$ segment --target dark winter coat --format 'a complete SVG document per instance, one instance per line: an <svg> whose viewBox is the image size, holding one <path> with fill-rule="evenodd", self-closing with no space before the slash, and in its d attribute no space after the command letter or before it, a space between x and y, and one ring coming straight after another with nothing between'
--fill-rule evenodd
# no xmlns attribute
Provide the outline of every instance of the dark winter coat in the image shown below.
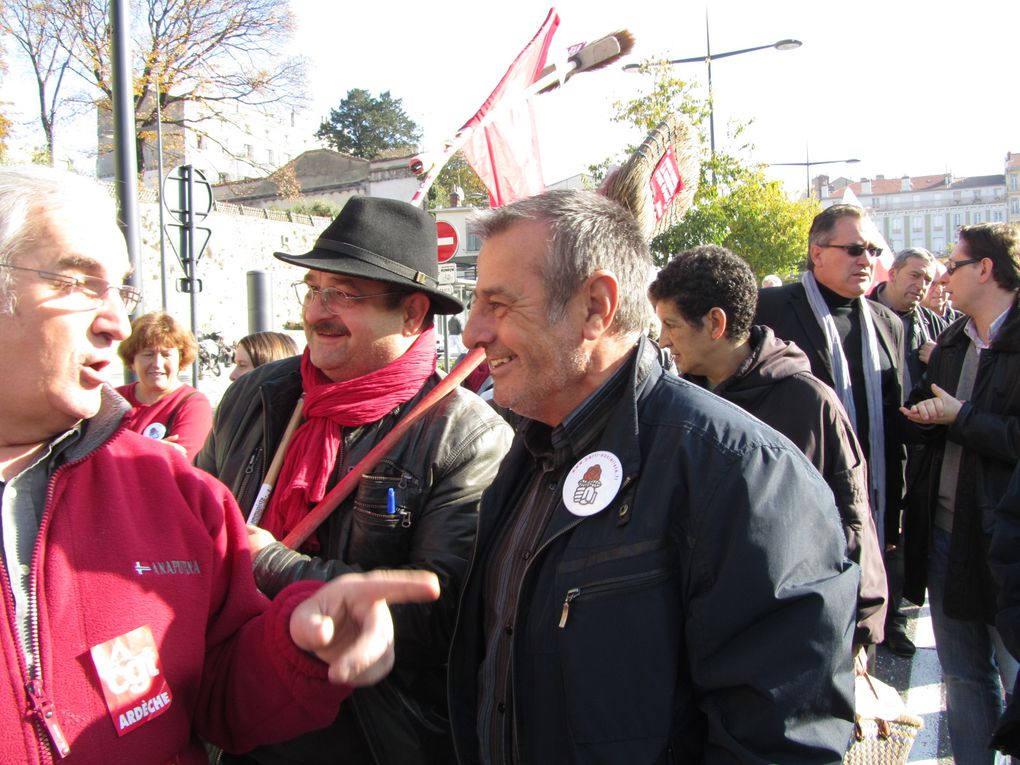
<svg viewBox="0 0 1020 765"><path fill-rule="evenodd" d="M869 303L872 310L883 372L881 376L885 429L886 505L885 509L873 508L876 518L884 518L884 537L890 540L899 539L905 451L894 429L888 425L898 416L904 393L902 389L903 329L901 320L893 311L873 301ZM812 374L830 387L834 386L831 355L827 349L822 330L812 312L803 285L796 283L781 287L760 290L755 323L770 326L777 337L794 343L804 351L810 363Z"/></svg>
<svg viewBox="0 0 1020 765"><path fill-rule="evenodd" d="M927 580L927 563L946 438L963 446L956 497L945 594L945 614L954 618L993 624L996 610L994 588L987 563L988 548L994 524L994 511L1005 493L1020 453L1020 314L1015 305L989 348L981 352L973 393L951 426L902 425L907 436L927 444L918 478L907 498L907 509L904 521L905 567L904 596L918 604L922 604ZM963 317L942 333L929 361L927 372L911 393L908 405L930 398L932 382L955 396L966 351L971 342L964 329L969 319Z"/></svg>
<svg viewBox="0 0 1020 765"><path fill-rule="evenodd" d="M513 727L518 763L638 763L840 763L854 718L850 655L859 568L845 558L845 544L830 492L816 471L789 441L734 406L662 370L652 349L642 340L625 394L613 406L607 425L591 449L616 454L622 465L622 484L607 508L584 518L569 513L562 499L550 518L542 546L530 557L512 630ZM484 579L490 553L513 508L518 487L528 482L536 461L519 434L483 500L477 546L466 584L450 659L451 723L461 765L479 763L477 675L484 651ZM549 475L560 497L571 464Z"/></svg>

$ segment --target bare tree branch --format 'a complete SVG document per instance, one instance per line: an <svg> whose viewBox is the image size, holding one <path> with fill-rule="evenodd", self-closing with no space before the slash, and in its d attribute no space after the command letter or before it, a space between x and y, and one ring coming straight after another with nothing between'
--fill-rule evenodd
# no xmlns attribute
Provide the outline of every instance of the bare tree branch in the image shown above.
<svg viewBox="0 0 1020 765"><path fill-rule="evenodd" d="M145 170L145 144L151 140L157 121L156 93L165 124L178 124L192 130L204 110L219 116L217 104L238 103L261 110L286 106L298 107L304 102L305 63L302 59L282 56L282 47L292 33L294 24L288 0L133 0L134 102L137 127L136 151L140 173ZM52 0L44 4L67 22L74 33L76 44L67 46L73 71L99 90L98 106L112 103L109 12L109 0ZM181 105L180 113L188 117L166 118L174 105ZM202 104L206 109L184 111L185 104Z"/></svg>

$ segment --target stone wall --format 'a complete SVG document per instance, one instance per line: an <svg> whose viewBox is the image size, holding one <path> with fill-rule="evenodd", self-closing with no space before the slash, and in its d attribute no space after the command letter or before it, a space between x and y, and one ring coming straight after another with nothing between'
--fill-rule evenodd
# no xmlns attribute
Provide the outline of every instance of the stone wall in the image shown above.
<svg viewBox="0 0 1020 765"><path fill-rule="evenodd" d="M286 322L300 322L300 309L290 287L291 282L302 279L303 270L275 259L272 252L281 251L298 254L308 251L329 220L313 219L315 225L263 219L247 215L215 211L199 224L211 230L209 242L198 262L196 277L202 281L202 290L197 295L197 335L218 330L229 343L248 333L247 272L254 270L266 271L271 278L273 329L282 331ZM143 292L143 312L162 308L159 245L159 210L155 203L140 202L142 248L141 285ZM172 228L166 239L167 291L167 311L188 326L192 325L190 295L179 291L179 282L185 274L170 242L176 243L176 234ZM303 335L299 330L289 332L303 347Z"/></svg>

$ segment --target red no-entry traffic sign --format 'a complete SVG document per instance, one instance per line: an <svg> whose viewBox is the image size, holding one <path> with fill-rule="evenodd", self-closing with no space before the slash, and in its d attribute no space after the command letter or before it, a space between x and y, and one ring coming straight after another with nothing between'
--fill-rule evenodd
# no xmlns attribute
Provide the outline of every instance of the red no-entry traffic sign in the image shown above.
<svg viewBox="0 0 1020 765"><path fill-rule="evenodd" d="M438 261L442 263L448 261L458 252L459 238L456 228L449 223L444 221L437 221L438 257Z"/></svg>

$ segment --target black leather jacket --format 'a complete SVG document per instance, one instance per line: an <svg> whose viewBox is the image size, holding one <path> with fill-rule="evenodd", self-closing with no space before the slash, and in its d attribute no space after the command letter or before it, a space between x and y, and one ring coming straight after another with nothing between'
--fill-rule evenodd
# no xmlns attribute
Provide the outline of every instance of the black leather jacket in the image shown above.
<svg viewBox="0 0 1020 765"><path fill-rule="evenodd" d="M662 370L647 343L641 342L631 380L591 451L607 450L620 458L623 482L609 506L589 517L572 516L561 502L549 520L542 545L531 555L512 632L512 719L518 763L784 763L840 763L850 735L854 711L851 645L859 569L845 558L846 543L831 493L819 474L787 439L727 402ZM479 763L477 676L484 648L485 581L489 555L520 486L533 471L536 462L519 435L484 499L477 544L463 598L450 660L450 710L459 761L464 765ZM559 496L571 465L549 476Z"/></svg>
<svg viewBox="0 0 1020 765"><path fill-rule="evenodd" d="M427 569L439 575L443 595L434 603L393 607L397 657L394 671L379 685L358 690L343 705L336 724L328 730L253 753L258 761L325 762L337 762L337 752L358 752L342 762L431 763L451 761L446 705L445 666L458 598L477 527L477 512L481 493L492 480L512 437L510 429L483 400L459 387L420 419L317 532L320 549L315 558L292 551L278 543L263 549L253 562L258 586L271 597L291 582L304 579L327 580L343 573L383 567ZM229 485L244 513L248 513L301 391L300 359L294 358L261 367L239 379L227 392L217 412L213 430L195 464ZM376 422L344 432L342 451L331 483L335 483L383 437L441 378L435 373L416 397ZM399 511L394 517L385 514L387 489L394 487Z"/></svg>

